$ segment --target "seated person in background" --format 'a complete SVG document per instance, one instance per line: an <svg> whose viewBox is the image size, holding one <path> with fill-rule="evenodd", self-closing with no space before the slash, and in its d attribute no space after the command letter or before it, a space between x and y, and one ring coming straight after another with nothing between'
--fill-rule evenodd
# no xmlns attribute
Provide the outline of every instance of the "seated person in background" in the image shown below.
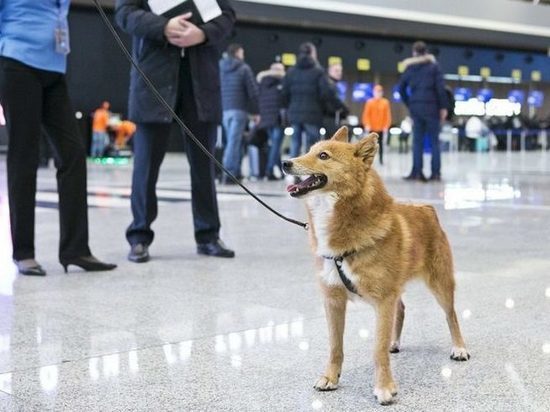
<svg viewBox="0 0 550 412"><path fill-rule="evenodd" d="M129 139L131 138L136 131L136 124L128 120L122 120L116 128L116 133L115 146L116 150L120 150L125 148Z"/></svg>

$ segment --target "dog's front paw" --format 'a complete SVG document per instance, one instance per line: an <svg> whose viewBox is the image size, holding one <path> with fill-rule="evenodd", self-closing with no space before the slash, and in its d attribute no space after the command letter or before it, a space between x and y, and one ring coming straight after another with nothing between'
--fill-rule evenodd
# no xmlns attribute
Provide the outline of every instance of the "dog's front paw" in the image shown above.
<svg viewBox="0 0 550 412"><path fill-rule="evenodd" d="M390 346L389 352L392 353L399 353L400 351L400 342L398 341L393 341Z"/></svg>
<svg viewBox="0 0 550 412"><path fill-rule="evenodd" d="M336 378L336 380L332 380L326 376L322 376L322 377L318 379L313 388L319 391L332 391L337 389L338 387L338 382Z"/></svg>
<svg viewBox="0 0 550 412"><path fill-rule="evenodd" d="M464 347L453 347L451 351L451 353L450 357L452 360L459 361L466 361L470 359L470 355Z"/></svg>
<svg viewBox="0 0 550 412"><path fill-rule="evenodd" d="M376 387L374 390L374 394L378 402L382 405L388 405L392 403L395 395L397 394L397 389L395 384L391 382L391 384L385 387Z"/></svg>

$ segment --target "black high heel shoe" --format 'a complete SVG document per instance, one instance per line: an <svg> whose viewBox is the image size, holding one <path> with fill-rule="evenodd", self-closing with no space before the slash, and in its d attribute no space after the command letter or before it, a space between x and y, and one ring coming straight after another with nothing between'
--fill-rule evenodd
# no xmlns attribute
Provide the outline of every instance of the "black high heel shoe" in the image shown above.
<svg viewBox="0 0 550 412"><path fill-rule="evenodd" d="M64 269L65 273L69 272L68 271L68 266L71 265L77 266L84 270L89 272L98 271L107 271L115 269L117 266L116 264L112 264L106 263L100 261L96 258L90 254L90 256L86 256L69 259L61 259L60 262Z"/></svg>

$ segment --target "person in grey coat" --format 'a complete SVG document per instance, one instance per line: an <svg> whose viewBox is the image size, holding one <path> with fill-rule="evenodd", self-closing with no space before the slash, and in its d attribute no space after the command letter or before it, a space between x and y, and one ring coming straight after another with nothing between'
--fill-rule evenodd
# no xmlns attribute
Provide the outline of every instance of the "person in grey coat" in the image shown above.
<svg viewBox="0 0 550 412"><path fill-rule="evenodd" d="M218 62L220 53L219 46L230 34L235 21L235 14L229 0L217 0L223 14L207 22L199 24L192 23L190 13L170 18L152 13L146 0L116 0L115 17L118 24L124 31L132 35L133 44L132 53L142 69L168 103L183 119L190 129L210 152L214 150L217 133L217 126L221 120L221 101ZM149 260L148 248L155 236L150 226L157 216L156 184L163 159L166 152L173 120L169 112L157 100L133 67L131 71L129 102L129 119L137 123L137 131L134 137L134 165L131 200L133 220L125 233L131 248L128 258L131 262L141 263ZM220 223L216 196L214 164L193 142L184 139L186 151L190 166L193 220L197 253L216 257L234 257L234 252L226 247L219 238Z"/></svg>
<svg viewBox="0 0 550 412"><path fill-rule="evenodd" d="M224 129L226 136L226 144L224 149L223 160L224 167L236 177L241 178L241 165L242 139L248 120L248 113L258 114L258 86L255 80L254 75L249 65L244 62L244 48L238 44L232 44L228 46L226 56L220 60L221 87ZM225 183L233 183L233 180L225 179Z"/></svg>

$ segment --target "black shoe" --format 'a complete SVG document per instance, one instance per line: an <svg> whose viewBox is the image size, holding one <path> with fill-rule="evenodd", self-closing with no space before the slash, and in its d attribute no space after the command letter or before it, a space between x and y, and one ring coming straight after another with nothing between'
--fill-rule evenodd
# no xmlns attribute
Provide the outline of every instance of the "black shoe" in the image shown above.
<svg viewBox="0 0 550 412"><path fill-rule="evenodd" d="M33 259L26 259L18 261L14 261L17 267L20 274L30 276L46 276L46 271Z"/></svg>
<svg viewBox="0 0 550 412"><path fill-rule="evenodd" d="M69 259L60 259L60 262L64 269L66 274L68 271L68 266L71 265L77 266L86 271L92 272L93 271L109 271L114 269L118 266L115 264L111 264L100 261L92 255L88 255L90 256L86 256Z"/></svg>
<svg viewBox="0 0 550 412"><path fill-rule="evenodd" d="M232 258L235 256L235 252L227 248L223 242L219 239L208 243L197 243L197 253L199 254L217 257Z"/></svg>
<svg viewBox="0 0 550 412"><path fill-rule="evenodd" d="M148 250L148 246L142 243L137 243L139 244L132 245L130 252L128 256L128 260L135 263L144 263L150 260L150 256Z"/></svg>
<svg viewBox="0 0 550 412"><path fill-rule="evenodd" d="M422 174L417 175L413 174L411 174L403 178L404 180L411 181L419 181L425 183L428 181L426 177Z"/></svg>
<svg viewBox="0 0 550 412"><path fill-rule="evenodd" d="M437 174L436 175L432 175L429 179L430 181L434 181L439 182L441 181L441 176Z"/></svg>

